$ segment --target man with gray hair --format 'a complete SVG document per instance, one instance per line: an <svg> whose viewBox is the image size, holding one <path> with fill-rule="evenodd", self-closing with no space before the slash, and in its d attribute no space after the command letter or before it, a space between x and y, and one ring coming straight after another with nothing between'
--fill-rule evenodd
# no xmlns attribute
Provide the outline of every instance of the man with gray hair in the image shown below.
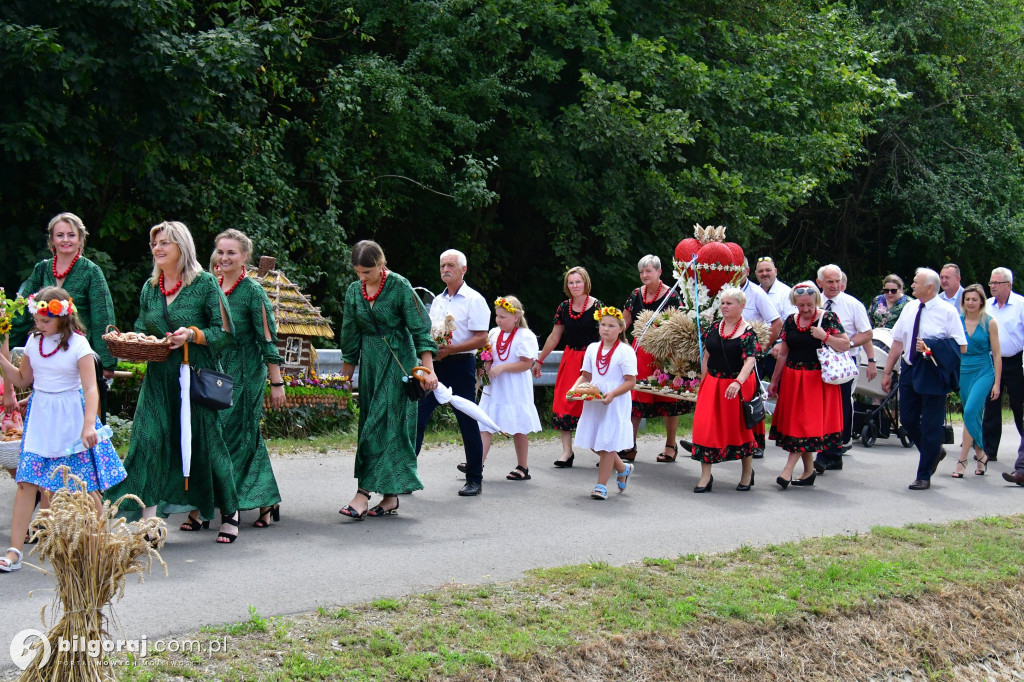
<svg viewBox="0 0 1024 682"><path fill-rule="evenodd" d="M430 319L445 319L448 314L453 317L455 327L450 343L439 348L434 360L438 381L450 387L454 394L476 403L476 350L487 344L490 315L490 308L482 295L465 283L464 277L468 267L466 256L460 251L449 249L440 255L440 277L447 287L431 302ZM466 484L459 492L460 496L478 496L482 489L482 463L483 449L478 422L459 411L455 411L466 454ZM419 455L427 425L432 414L439 404L431 391L418 403L418 417L416 451Z"/></svg>
<svg viewBox="0 0 1024 682"><path fill-rule="evenodd" d="M893 339L881 382L883 392L891 389L893 370L898 358L902 358L899 376L899 399L900 421L919 451L919 463L916 478L908 487L912 490L926 490L939 463L945 456L942 439L946 394L959 388L958 380L961 354L966 352L967 342L961 321L953 306L937 299L940 283L939 274L929 268L918 268L911 287L915 299L907 303L892 331Z"/></svg>
<svg viewBox="0 0 1024 682"><path fill-rule="evenodd" d="M1007 395L1017 430L1022 437L1014 472L1024 485L1024 372L1022 368L1022 351L1024 347L1024 297L1012 291L1013 273L1009 268L999 267L992 270L989 285L992 297L988 299L986 311L998 324L1002 370L999 399L986 401L982 429L984 449L989 462L996 461L1002 430L1002 395Z"/></svg>
<svg viewBox="0 0 1024 682"><path fill-rule="evenodd" d="M867 364L866 376L871 381L878 375L875 365L872 326L864 306L860 301L845 292L846 276L837 264L828 264L818 269L817 282L825 298L825 310L836 313L844 329L849 336L851 345L850 354L858 364L860 351L865 353ZM853 391L856 381L856 377L840 385L843 410L843 447L820 452L814 463L816 472L822 473L827 469L843 469L842 456L852 438L853 416Z"/></svg>

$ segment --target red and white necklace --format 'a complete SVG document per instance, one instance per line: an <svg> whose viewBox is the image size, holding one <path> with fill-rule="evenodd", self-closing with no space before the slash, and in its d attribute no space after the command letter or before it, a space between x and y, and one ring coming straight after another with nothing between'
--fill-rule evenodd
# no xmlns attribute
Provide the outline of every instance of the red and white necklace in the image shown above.
<svg viewBox="0 0 1024 682"><path fill-rule="evenodd" d="M224 291L225 296L230 295L236 288L239 284L246 276L246 269L243 264L241 274L234 284L226 291ZM224 281L224 276L222 274L219 278L219 283L222 288Z"/></svg>
<svg viewBox="0 0 1024 682"><path fill-rule="evenodd" d="M606 355L602 354L602 352L604 345L603 343L599 346L595 363L598 374L602 375L602 376L606 374L610 366L611 359L615 352L620 342L621 341L617 339L615 343Z"/></svg>
<svg viewBox="0 0 1024 682"><path fill-rule="evenodd" d="M54 255L51 266L53 275L56 280L64 280L69 274L81 256L81 249L76 255L75 255L67 269L62 273L58 273L57 268L57 257Z"/></svg>
<svg viewBox="0 0 1024 682"><path fill-rule="evenodd" d="M515 326L506 341L504 330L500 332L496 344L496 350L498 359L503 362L508 359L511 349L512 342L519 328Z"/></svg>

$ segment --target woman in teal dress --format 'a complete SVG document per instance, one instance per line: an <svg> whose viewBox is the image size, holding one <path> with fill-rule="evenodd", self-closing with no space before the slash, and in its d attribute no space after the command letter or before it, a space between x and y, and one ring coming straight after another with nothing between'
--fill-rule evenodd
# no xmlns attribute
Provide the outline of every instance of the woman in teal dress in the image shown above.
<svg viewBox="0 0 1024 682"><path fill-rule="evenodd" d="M415 403L407 397L402 382L403 376L418 364L430 371L423 383L428 392L438 386L433 369L433 356L438 349L432 339L429 316L406 278L387 270L383 251L376 242L363 240L352 248L351 263L359 279L348 287L344 300L341 345L344 374L351 376L354 366L359 362L359 431L355 467L358 489L351 501L338 512L355 520L367 516L383 516L396 513L399 505L398 494L423 489L418 473L415 446L417 415ZM376 507L369 508L370 492L380 492L385 496Z"/></svg>
<svg viewBox="0 0 1024 682"><path fill-rule="evenodd" d="M54 257L38 262L29 277L20 287L19 294L26 297L50 286L63 288L72 297L82 323L86 329L86 338L99 359L102 375L97 377L100 391L100 419L106 423L106 384L101 379L111 379L117 363L102 337L108 325L115 324L114 309L110 292L104 274L98 265L82 255L88 232L81 218L72 213L63 212L51 219L47 227L49 247ZM22 345L34 327L33 315L26 311L13 321L11 336L13 345Z"/></svg>
<svg viewBox="0 0 1024 682"><path fill-rule="evenodd" d="M138 400L128 452L124 464L129 476L105 494L111 501L130 493L141 498L145 506L142 516L151 517L160 511L195 509L205 518L212 518L215 509L221 510L221 530L216 541L231 544L238 535L238 500L232 463L218 413L192 402L191 409L191 466L187 489L183 474L180 441L180 396L179 369L183 360L183 345L188 342L189 363L196 368L216 369L218 357L232 341L230 311L216 279L198 264L194 242L186 226L179 222L162 222L150 230L150 245L154 261L153 277L141 287L140 312L134 328L138 332L171 339L172 352L164 362L149 362Z"/></svg>
<svg viewBox="0 0 1024 682"><path fill-rule="evenodd" d="M962 404L965 430L960 456L952 476L956 478L963 478L966 468L968 454L973 444L977 464L975 475L985 475L988 461L983 448L982 422L985 404L989 400L998 399L1000 392L1001 360L997 321L985 312L985 292L980 284L973 284L965 288L962 300L964 314L962 318L968 342L967 350L962 357L960 372L960 396Z"/></svg>

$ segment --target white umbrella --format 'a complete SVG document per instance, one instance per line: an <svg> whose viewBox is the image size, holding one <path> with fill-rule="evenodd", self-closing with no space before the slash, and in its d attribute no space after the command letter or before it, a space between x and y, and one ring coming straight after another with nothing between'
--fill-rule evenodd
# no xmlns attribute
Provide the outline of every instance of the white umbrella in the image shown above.
<svg viewBox="0 0 1024 682"><path fill-rule="evenodd" d="M188 479L190 475L192 448L191 443L192 436L191 429L190 380L190 370L188 362L188 344L185 343L183 361L179 368L180 400L180 444L185 490L188 490Z"/></svg>
<svg viewBox="0 0 1024 682"><path fill-rule="evenodd" d="M433 392L435 398L439 404L444 404L449 403L456 409L471 417L491 430L506 435L482 408L477 404L465 398L453 394L452 390L447 386L439 382L437 387Z"/></svg>

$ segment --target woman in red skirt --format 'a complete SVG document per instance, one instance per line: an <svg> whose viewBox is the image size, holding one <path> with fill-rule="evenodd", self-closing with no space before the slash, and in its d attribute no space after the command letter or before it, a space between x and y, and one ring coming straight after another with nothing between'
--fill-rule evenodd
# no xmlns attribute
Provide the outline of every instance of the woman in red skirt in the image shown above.
<svg viewBox="0 0 1024 682"><path fill-rule="evenodd" d="M678 453L678 447L675 443L679 416L690 411L692 403L653 395L633 390L631 416L634 438L633 448L619 453L621 459L632 462L636 456L636 436L641 420L647 418L665 417L666 441L663 451L657 455L657 462L674 462ZM678 295L667 285L661 281L661 260L656 256L647 254L638 263L639 276L643 286L633 290L622 309L627 329L635 321L642 311L647 310L678 308L681 304ZM637 356L638 369L637 380L645 380L655 372L656 364L655 358L642 348L636 338L642 331L634 327L633 333L634 337L633 346Z"/></svg>
<svg viewBox="0 0 1024 682"><path fill-rule="evenodd" d="M816 351L825 344L840 352L850 349L849 339L836 315L822 310L823 298L816 285L808 281L795 285L788 298L799 310L786 319L780 336L781 342L777 363L769 388L769 396L778 396L769 437L789 453L789 458L777 482L780 487L813 485L816 476L813 467L814 452L840 448L843 428L842 401L839 386L824 383ZM794 481L793 472L798 458L803 462L803 475Z"/></svg>
<svg viewBox="0 0 1024 682"><path fill-rule="evenodd" d="M752 327L741 317L747 298L741 289L729 287L719 293L722 320L704 334L704 351L702 363L702 379L697 398L692 441L693 447L691 458L701 462L701 478L693 492L701 493L711 492L713 481L711 464L740 458L742 465L741 480L735 489L748 492L754 484L752 457L758 447L754 431L746 426L740 399L751 400L758 389L754 369L756 357L762 350Z"/></svg>
<svg viewBox="0 0 1024 682"><path fill-rule="evenodd" d="M569 298L560 303L555 313L554 325L533 367L533 376L539 378L544 360L561 341L565 343L554 390L553 411L553 427L561 432L562 456L554 462L554 467L565 468L573 466L572 436L582 411L583 402L567 400L566 394L579 377L586 349L590 344L599 341L598 322L594 318L594 311L602 306L601 302L590 295L591 281L588 272L582 267L577 266L568 270L563 281L563 290Z"/></svg>

